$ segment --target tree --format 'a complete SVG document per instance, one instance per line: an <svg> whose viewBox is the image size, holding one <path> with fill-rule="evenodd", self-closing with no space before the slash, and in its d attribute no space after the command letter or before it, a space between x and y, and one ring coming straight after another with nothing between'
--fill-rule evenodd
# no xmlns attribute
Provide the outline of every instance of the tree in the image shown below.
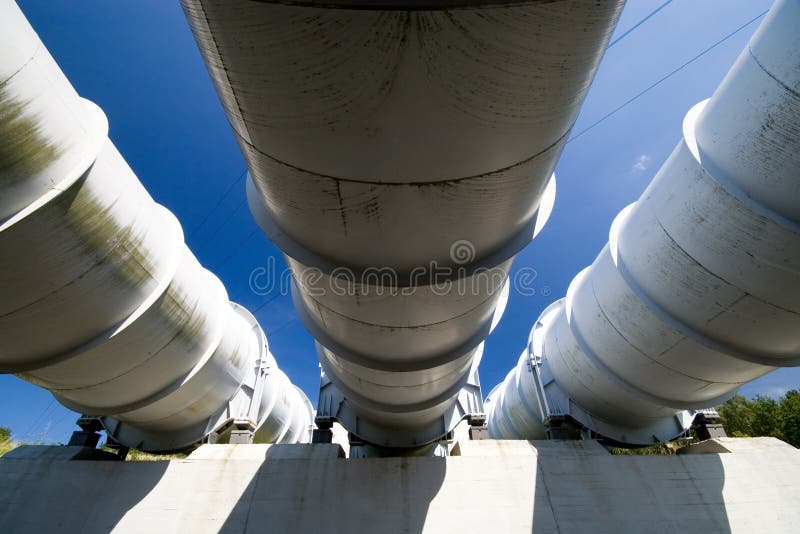
<svg viewBox="0 0 800 534"><path fill-rule="evenodd" d="M752 409L751 436L771 436L779 439L783 439L780 405L773 399L767 396L761 395L757 395L751 402Z"/></svg>
<svg viewBox="0 0 800 534"><path fill-rule="evenodd" d="M11 439L11 432L10 428L6 427L0 427L0 456L2 456L6 453L11 450L15 447L15 443Z"/></svg>
<svg viewBox="0 0 800 534"><path fill-rule="evenodd" d="M796 447L800 447L800 391L793 390L786 393L779 401L763 395L758 396L751 400L741 395L736 395L717 408L720 415L722 424L729 435L735 437L748 437L769 436L778 438Z"/></svg>
<svg viewBox="0 0 800 534"><path fill-rule="evenodd" d="M800 448L800 391L796 390L790 390L781 400L780 405L783 439L788 443L796 447Z"/></svg>
<svg viewBox="0 0 800 534"><path fill-rule="evenodd" d="M753 435L752 427L753 413L752 407L750 402L746 397L737 394L722 405L716 409L720 415L723 426L728 434L734 437L747 437Z"/></svg>

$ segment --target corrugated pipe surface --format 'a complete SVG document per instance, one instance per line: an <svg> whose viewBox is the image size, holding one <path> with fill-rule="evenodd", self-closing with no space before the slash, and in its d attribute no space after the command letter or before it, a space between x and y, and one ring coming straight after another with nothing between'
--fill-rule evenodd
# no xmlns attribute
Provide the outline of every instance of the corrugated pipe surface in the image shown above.
<svg viewBox="0 0 800 534"><path fill-rule="evenodd" d="M123 445L164 452L193 444L232 418L251 419L259 428L258 437L265 441L307 441L313 411L307 399L276 366L258 322L244 309L230 302L221 281L202 267L184 243L180 224L168 210L154 202L107 137L108 126L102 110L77 95L13 0L0 0L0 293L0 372L13 373L52 392L62 404L84 414L107 416L106 427Z"/></svg>
<svg viewBox="0 0 800 534"><path fill-rule="evenodd" d="M612 224L609 242L594 262L572 281L566 297L547 308L533 329L529 346L504 382L493 391L488 401L490 435L500 438L543 438L547 414L571 414L588 428L617 441L640 444L669 439L682 432L692 419L685 411L718 405L744 384L778 367L800 365L800 31L800 1L779 0L710 100L698 104L685 116L682 140L638 201L624 209ZM547 395L537 395L537 379Z"/></svg>
<svg viewBox="0 0 800 534"><path fill-rule="evenodd" d="M507 277L514 255L531 240L547 219L555 192L553 170L624 2L569 0L546 2L447 2L417 1L257 2L245 0L182 0L183 7L250 170L248 192L251 211L269 238L282 249L295 277L295 308L319 343L318 353L325 376L318 408L370 443L407 448L436 440L472 409L461 394L476 383L475 369L483 341L502 313L507 295Z"/></svg>

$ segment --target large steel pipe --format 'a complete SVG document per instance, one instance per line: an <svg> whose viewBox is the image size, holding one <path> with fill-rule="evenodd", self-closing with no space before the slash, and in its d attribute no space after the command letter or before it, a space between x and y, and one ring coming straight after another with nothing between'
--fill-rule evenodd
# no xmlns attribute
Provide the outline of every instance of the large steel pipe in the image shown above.
<svg viewBox="0 0 800 534"><path fill-rule="evenodd" d="M0 372L11 372L51 391L61 403L84 414L106 416L107 429L121 444L161 452L188 447L234 419L248 420L258 427L256 436L268 441L307 441L313 411L304 395L278 370L259 325L246 310L230 302L221 281L202 267L184 244L182 230L175 217L151 198L107 136L107 122L101 109L78 96L12 0L0 1L0 293Z"/></svg>
<svg viewBox="0 0 800 534"><path fill-rule="evenodd" d="M738 387L778 367L800 365L800 78L800 2L779 0L710 100L698 104L685 116L682 140L638 201L622 211L612 225L609 242L594 262L571 282L566 298L549 307L538 320L519 365L490 396L489 432L496 437L532 438L544 436L543 420L556 409L574 416L588 428L616 441L639 444L668 439L683 431L691 418L677 411L715 406L733 394Z"/></svg>
<svg viewBox="0 0 800 534"><path fill-rule="evenodd" d="M326 375L342 392L357 416L343 421L350 431L371 442L389 446L413 446L441 436L450 429L441 420L466 382L482 341L504 306L506 278L515 254L529 242L547 218L554 196L553 170L624 1L410 1L264 2L245 0L182 0L183 7L249 168L248 197L251 211L267 235L283 250L296 279L295 304L301 318L320 344L319 356Z"/></svg>

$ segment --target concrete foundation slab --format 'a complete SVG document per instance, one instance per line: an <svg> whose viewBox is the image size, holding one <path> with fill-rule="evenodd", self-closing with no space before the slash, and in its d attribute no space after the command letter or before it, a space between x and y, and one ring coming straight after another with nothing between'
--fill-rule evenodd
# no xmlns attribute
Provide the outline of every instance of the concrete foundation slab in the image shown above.
<svg viewBox="0 0 800 534"><path fill-rule="evenodd" d="M770 438L728 439L718 440L730 452L668 456L611 456L594 442L538 442L485 440L459 443L460 456L399 458L344 459L336 445L320 444L298 446L206 445L185 459L159 462L65 461L68 455L21 453L0 458L0 532L297 532L464 533L473 532L646 533L677 532L800 532L800 450Z"/></svg>

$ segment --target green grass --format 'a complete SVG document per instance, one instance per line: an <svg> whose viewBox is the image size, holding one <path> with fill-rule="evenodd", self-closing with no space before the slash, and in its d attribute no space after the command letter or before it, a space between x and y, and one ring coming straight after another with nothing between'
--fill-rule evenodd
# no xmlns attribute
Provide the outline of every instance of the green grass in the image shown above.
<svg viewBox="0 0 800 534"><path fill-rule="evenodd" d="M142 462L163 461L185 459L188 455L188 453L184 452L169 454L155 454L135 449L130 449L126 457L126 461ZM105 446L101 446L100 449L116 454L116 450Z"/></svg>
<svg viewBox="0 0 800 534"><path fill-rule="evenodd" d="M154 454L134 449L130 449L125 461L145 462L152 461L163 461L185 459L189 453L161 454ZM0 441L0 457L22 445L41 445L38 443L25 443L8 440ZM116 450L102 446L101 449L116 454ZM60 446L60 444L54 444L51 446Z"/></svg>
<svg viewBox="0 0 800 534"><path fill-rule="evenodd" d="M674 441L656 444L639 448L627 448L609 447L608 450L613 455L674 455L680 449L694 442L691 440L682 440L680 441Z"/></svg>
<svg viewBox="0 0 800 534"><path fill-rule="evenodd" d="M15 442L10 440L7 440L0 442L0 458L4 455L17 447L19 445Z"/></svg>

